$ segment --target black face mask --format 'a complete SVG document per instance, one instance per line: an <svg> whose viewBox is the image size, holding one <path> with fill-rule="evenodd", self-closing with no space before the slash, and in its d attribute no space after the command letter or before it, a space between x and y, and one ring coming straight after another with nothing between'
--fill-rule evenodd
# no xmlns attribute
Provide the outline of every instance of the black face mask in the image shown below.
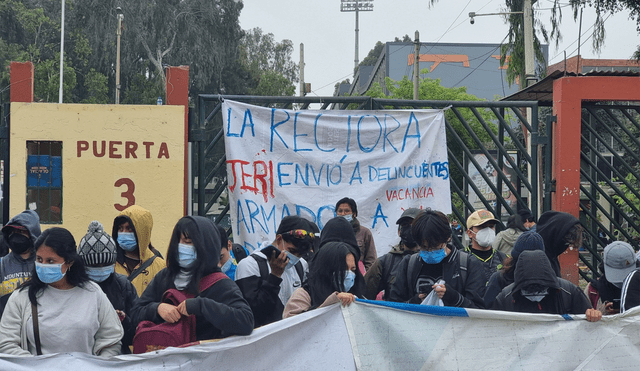
<svg viewBox="0 0 640 371"><path fill-rule="evenodd" d="M19 233L13 233L9 238L9 245L12 251L17 254L22 254L33 247L33 243L30 238Z"/></svg>
<svg viewBox="0 0 640 371"><path fill-rule="evenodd" d="M404 246L408 248L413 248L417 245L412 236L411 231L411 227L409 226L402 226L401 228L400 235L401 241Z"/></svg>

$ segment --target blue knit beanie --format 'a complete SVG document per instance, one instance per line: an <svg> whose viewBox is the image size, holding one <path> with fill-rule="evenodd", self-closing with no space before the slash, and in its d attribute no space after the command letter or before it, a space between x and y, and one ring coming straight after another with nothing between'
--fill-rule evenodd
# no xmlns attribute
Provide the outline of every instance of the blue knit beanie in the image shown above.
<svg viewBox="0 0 640 371"><path fill-rule="evenodd" d="M544 241L541 235L533 231L526 231L519 236L515 243L511 253L512 258L515 262L521 253L526 250L545 250L544 245Z"/></svg>

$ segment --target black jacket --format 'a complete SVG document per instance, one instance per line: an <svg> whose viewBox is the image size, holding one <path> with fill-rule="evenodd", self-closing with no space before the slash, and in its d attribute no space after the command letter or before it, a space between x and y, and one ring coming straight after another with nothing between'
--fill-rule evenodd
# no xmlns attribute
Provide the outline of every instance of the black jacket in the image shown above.
<svg viewBox="0 0 640 371"><path fill-rule="evenodd" d="M254 319L252 311L235 282L229 279L222 279L207 289L201 292L194 298L186 300L187 313L196 315L196 340L216 339L234 335L249 335L253 329ZM135 321L149 320L159 324L163 321L157 311L164 292L175 287L168 267L158 272L140 298L134 310L133 316ZM220 272L218 265L220 253L220 236L213 222L203 217L187 216L196 223L200 236L191 238L201 240L205 247L202 255L197 257L206 263L203 269L205 274ZM168 265L177 264L176 257L168 253Z"/></svg>
<svg viewBox="0 0 640 371"><path fill-rule="evenodd" d="M126 316L122 322L121 321L124 331L124 335L122 341L122 354L130 354L129 346L132 345L134 335L136 331L137 323L133 321L132 315L132 311L138 299L137 291L131 282L123 275L116 273L112 273L105 281L97 283L102 289L115 309L124 312Z"/></svg>
<svg viewBox="0 0 640 371"><path fill-rule="evenodd" d="M556 276L561 277L561 272L560 265L557 257L565 251L568 247L564 241L564 237L571 228L576 224L580 223L579 220L572 215L564 212L552 211L547 211L541 215L536 226L536 232L541 235L544 241L545 248L545 252L554 271Z"/></svg>
<svg viewBox="0 0 640 371"><path fill-rule="evenodd" d="M399 264L405 256L414 254L416 251L405 249L401 243L392 247L390 252L378 258L366 272L364 277L365 283L365 290L364 295L366 299L375 300L380 291L384 291L383 300L388 300L392 284L395 282L397 268Z"/></svg>
<svg viewBox="0 0 640 371"><path fill-rule="evenodd" d="M442 300L446 306L473 308L484 308L483 298L486 281L483 267L477 259L472 259L464 252L449 245L450 254L439 264L443 264L443 277L446 287L446 292ZM424 263L418 253L404 257L398 266L395 283L392 285L389 300L397 302L420 303L416 286L416 277L409 277L410 272L409 265L414 264L418 272ZM462 272L460 262L462 254L467 255L466 273Z"/></svg>
<svg viewBox="0 0 640 371"><path fill-rule="evenodd" d="M491 309L529 313L566 314L584 314L586 310L592 307L589 301L580 288L568 281L556 276L544 252L538 250L534 251L524 251L520 256L516 265L514 282L506 287L502 291L496 298ZM521 295L521 289L533 284L547 287L549 293L539 302L533 302Z"/></svg>

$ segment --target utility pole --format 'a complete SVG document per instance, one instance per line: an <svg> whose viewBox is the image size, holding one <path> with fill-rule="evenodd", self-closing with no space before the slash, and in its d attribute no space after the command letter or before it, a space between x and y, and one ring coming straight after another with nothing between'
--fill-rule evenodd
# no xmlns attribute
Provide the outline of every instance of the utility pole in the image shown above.
<svg viewBox="0 0 640 371"><path fill-rule="evenodd" d="M122 32L122 25L124 16L121 8L117 6L116 10L117 16L117 33L116 31L117 39L117 52L116 75L116 87L115 104L119 104L120 102L121 85L120 82L120 57L121 49L120 45Z"/></svg>
<svg viewBox="0 0 640 371"><path fill-rule="evenodd" d="M524 0L523 9L523 16L525 57L525 82L523 86L525 88L535 83L537 79L535 73L535 63L533 31L533 21L532 0Z"/></svg>
<svg viewBox="0 0 640 371"><path fill-rule="evenodd" d="M414 65L413 88L413 100L419 100L419 60L420 50L419 31L415 30L414 49Z"/></svg>
<svg viewBox="0 0 640 371"><path fill-rule="evenodd" d="M304 97L306 94L305 88L304 71L304 44L300 42L300 61L299 65L300 81L300 97Z"/></svg>
<svg viewBox="0 0 640 371"><path fill-rule="evenodd" d="M61 36L60 59L60 72L59 99L59 103L63 103L63 83L64 51L64 36L65 14L65 0L62 0L61 5L62 3L61 10Z"/></svg>

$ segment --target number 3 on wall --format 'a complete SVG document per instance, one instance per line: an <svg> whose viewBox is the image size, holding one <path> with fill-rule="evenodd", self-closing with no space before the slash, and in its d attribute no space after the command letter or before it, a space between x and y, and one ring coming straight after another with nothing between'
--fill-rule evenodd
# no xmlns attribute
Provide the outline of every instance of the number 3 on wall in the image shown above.
<svg viewBox="0 0 640 371"><path fill-rule="evenodd" d="M126 185L127 187L126 191L121 193L121 197L127 199L127 204L125 205L117 204L113 204L117 211L122 211L128 207L135 204L135 195L134 197L135 186L134 182L129 178L120 178L115 182L114 186L117 188Z"/></svg>

